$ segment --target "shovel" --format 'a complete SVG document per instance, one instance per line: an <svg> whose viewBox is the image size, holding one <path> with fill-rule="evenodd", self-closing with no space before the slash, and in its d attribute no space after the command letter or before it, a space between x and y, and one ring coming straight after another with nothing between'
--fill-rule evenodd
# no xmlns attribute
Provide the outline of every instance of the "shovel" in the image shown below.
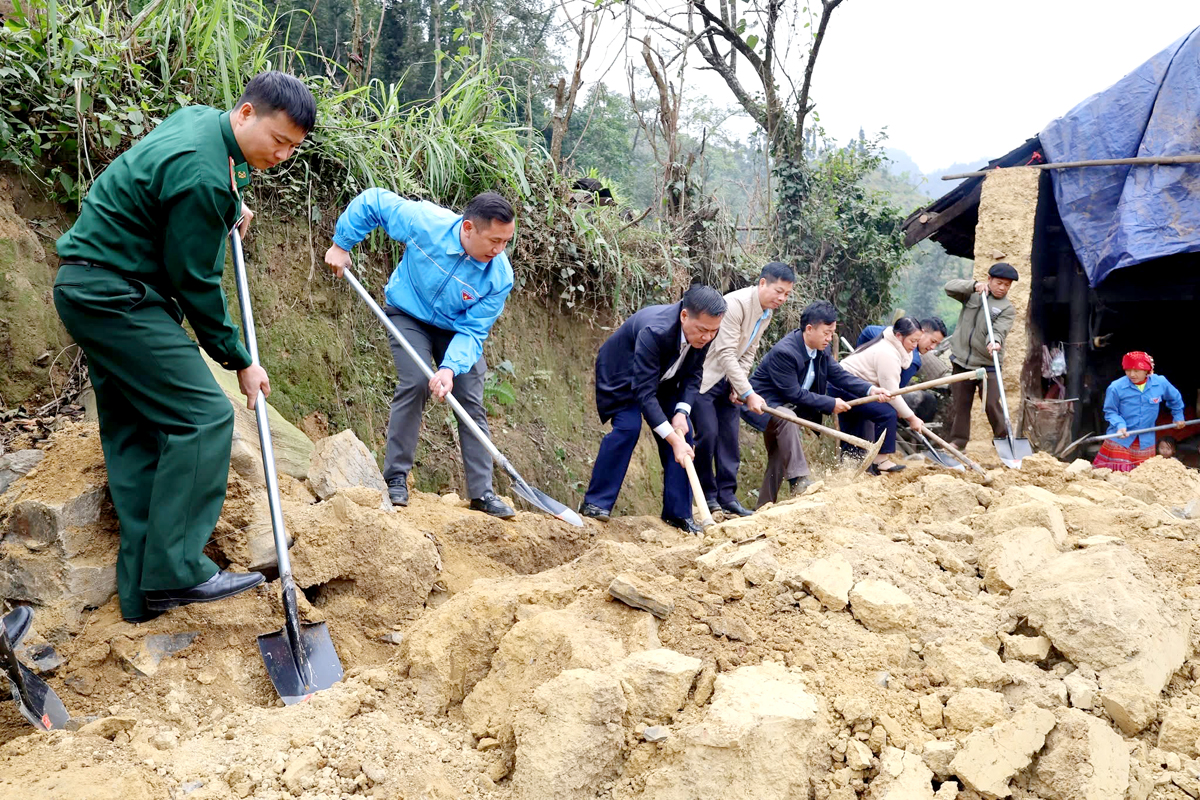
<svg viewBox="0 0 1200 800"><path fill-rule="evenodd" d="M287 706L306 700L314 693L329 687L343 679L343 668L325 623L299 622L295 583L291 569L269 424L266 400L260 391L254 403L280 580L285 621L282 630L258 636L259 648L269 676L277 692ZM240 234L236 225L230 234L239 304L242 314L246 345L254 364L260 363Z"/></svg>
<svg viewBox="0 0 1200 800"><path fill-rule="evenodd" d="M963 464L947 455L946 453L936 448L923 433L915 431L911 431L921 442L927 450L929 458L940 466L952 470L961 471L966 468Z"/></svg>
<svg viewBox="0 0 1200 800"><path fill-rule="evenodd" d="M944 449L956 458L963 465L970 468L982 476L984 485L991 485L993 481L992 477L977 463L953 446L926 428L924 433L935 443Z"/></svg>
<svg viewBox="0 0 1200 800"><path fill-rule="evenodd" d="M870 465L879 453L886 436L886 432L880 434L878 441L872 443L866 440L820 424L803 419L784 409L766 406L763 411L775 417L818 432L823 433L864 450L866 454L861 464L855 471L855 476L862 474Z"/></svg>
<svg viewBox="0 0 1200 800"><path fill-rule="evenodd" d="M1087 435L1073 442L1064 449L1059 457L1064 458L1084 443L1100 441L1115 438L1122 438L1119 433L1101 435ZM1151 427L1126 431L1125 437L1151 432L1155 432L1175 428L1175 423L1170 423ZM1185 420L1183 428L1200 423L1200 419Z"/></svg>
<svg viewBox="0 0 1200 800"><path fill-rule="evenodd" d="M1033 455L1032 445L1027 438L1014 437L999 360L998 351L991 351L996 375L997 386L1006 427L1006 436L994 438L994 444L1002 463L1009 468L1020 469L1022 460ZM991 320L990 309L987 298L988 290L985 289L981 296L985 319L987 325L989 345L996 344Z"/></svg>
<svg viewBox="0 0 1200 800"><path fill-rule="evenodd" d="M64 728L70 717L62 702L48 684L18 661L4 626L0 623L0 666L9 682L12 699L17 703L21 714L36 728L45 731Z"/></svg>
<svg viewBox="0 0 1200 800"><path fill-rule="evenodd" d="M583 521L575 511L528 484L520 475L509 461L495 446L452 394L447 394L445 398L459 418L460 424L464 425L485 447L510 478L514 492L533 506L557 518L577 527L583 527ZM432 379L434 371L420 356L347 267L343 273L345 278L394 338L428 378Z"/></svg>

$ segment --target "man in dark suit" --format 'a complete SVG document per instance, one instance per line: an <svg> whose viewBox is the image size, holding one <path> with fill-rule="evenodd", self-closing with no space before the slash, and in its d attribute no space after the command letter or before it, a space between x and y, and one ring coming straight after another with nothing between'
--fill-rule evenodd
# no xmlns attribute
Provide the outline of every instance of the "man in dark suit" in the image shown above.
<svg viewBox="0 0 1200 800"><path fill-rule="evenodd" d="M800 417L819 422L822 415L849 411L850 407L845 400L831 396L826 392L832 386L857 398L871 394L886 398L888 393L847 372L833 359L830 345L836 334L838 311L828 301L815 301L803 310L799 328L785 335L767 354L750 379L755 392L765 400L768 406L793 406ZM794 451L801 448L798 426L771 416L764 433L768 459L758 505L774 502L783 478L783 465L799 457Z"/></svg>
<svg viewBox="0 0 1200 800"><path fill-rule="evenodd" d="M694 459L689 416L697 396L709 343L717 335L726 306L724 298L713 288L694 284L677 304L649 306L633 314L601 345L596 364L596 404L602 422L612 421L612 431L603 438L579 513L606 522L610 517L645 419L654 432L664 473L663 520L690 533L701 533L691 514L691 493L681 459ZM674 412L670 419L664 408Z"/></svg>

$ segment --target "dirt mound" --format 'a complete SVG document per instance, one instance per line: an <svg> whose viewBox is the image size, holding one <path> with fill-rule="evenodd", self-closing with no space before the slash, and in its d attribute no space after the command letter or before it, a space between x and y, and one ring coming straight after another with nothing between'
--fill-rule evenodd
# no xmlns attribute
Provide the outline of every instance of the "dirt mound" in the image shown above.
<svg viewBox="0 0 1200 800"><path fill-rule="evenodd" d="M770 798L972 800L1009 793L1027 800L1095 797L1182 798L1197 786L1200 721L1196 622L1200 607L1200 523L1170 510L1194 498L1200 485L1181 464L1155 459L1127 476L1074 468L1038 454L1016 471L990 470L993 481L917 466L883 479L836 474L804 494L690 537L645 517L575 528L532 512L505 523L468 510L457 498L414 493L408 509L382 509L378 490L342 489L320 503L301 481L287 485L284 507L304 618L326 621L348 678L297 707L281 707L257 652L256 635L280 628L278 582L222 603L181 608L141 627L125 624L113 600L94 610L39 609L30 646L51 644L64 662L46 676L74 717L73 731L35 735L6 703L0 712L0 796L34 787L47 797L97 798L120 777L124 797L259 798L429 797ZM39 471L14 483L12 496L69 504L72 491L92 491L98 449L78 430L55 439ZM234 477L214 552L236 566L245 563L250 531L261 524L254 486ZM664 619L615 600L608 590L617 576Z"/></svg>

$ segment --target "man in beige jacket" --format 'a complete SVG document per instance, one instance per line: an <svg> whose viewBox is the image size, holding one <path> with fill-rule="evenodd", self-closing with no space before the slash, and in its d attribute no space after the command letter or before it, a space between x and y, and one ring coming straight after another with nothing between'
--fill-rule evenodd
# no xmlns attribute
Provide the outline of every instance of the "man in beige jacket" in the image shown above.
<svg viewBox="0 0 1200 800"><path fill-rule="evenodd" d="M753 513L741 505L736 496L737 473L740 462L739 434L739 406L744 405L757 414L762 414L766 403L752 388L748 376L761 339L775 312L788 298L794 285L794 273L787 264L772 261L764 267L757 284L725 294L727 310L707 355L698 400L692 411L692 419L696 433L696 454L695 467L710 511L720 510L745 517Z"/></svg>

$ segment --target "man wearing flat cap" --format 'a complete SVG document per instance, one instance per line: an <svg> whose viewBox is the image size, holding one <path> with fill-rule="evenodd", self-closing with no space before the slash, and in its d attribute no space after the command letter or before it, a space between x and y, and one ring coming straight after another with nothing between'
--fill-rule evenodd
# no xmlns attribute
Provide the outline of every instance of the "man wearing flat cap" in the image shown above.
<svg viewBox="0 0 1200 800"><path fill-rule="evenodd" d="M949 281L944 288L946 295L964 304L951 340L951 361L953 374L972 372L982 367L989 372L985 402L985 411L995 437L1005 437L1007 430L1000 402L998 380L994 373L992 351L999 351L999 359L1003 362L1003 344L1015 320L1015 309L1006 297L1012 285L1019 277L1016 269L1007 263L1001 262L990 267L987 282L962 279ZM949 438L950 443L960 449L964 449L970 437L970 416L974 398L979 389L979 381L968 381L951 384L953 420ZM987 291L995 341L990 344L982 296Z"/></svg>

